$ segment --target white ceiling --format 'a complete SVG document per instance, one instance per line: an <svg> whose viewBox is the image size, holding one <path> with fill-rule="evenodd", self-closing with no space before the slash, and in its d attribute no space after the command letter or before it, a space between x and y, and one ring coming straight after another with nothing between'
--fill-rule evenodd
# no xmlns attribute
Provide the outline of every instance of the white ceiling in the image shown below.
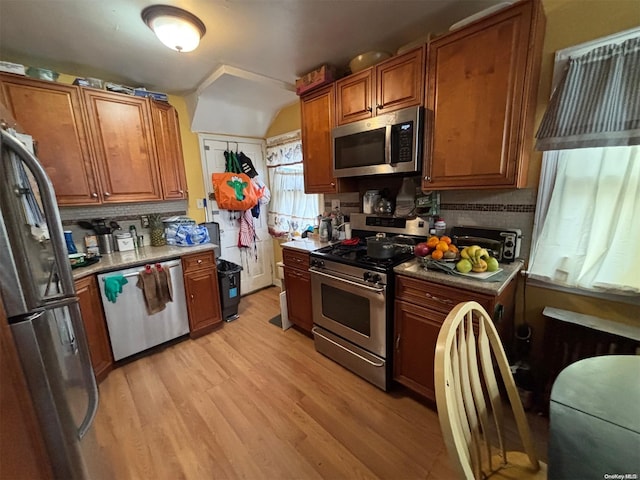
<svg viewBox="0 0 640 480"><path fill-rule="evenodd" d="M131 86L137 86L187 97L192 117L192 130L255 136L263 136L267 126L279 109L297 100L292 90L295 79L324 63L330 63L344 70L352 56L371 50L381 50L395 53L398 48L430 33L443 33L452 23L498 3L502 0L169 0L162 2L189 10L205 23L207 30L198 49L189 53L177 53L161 44L139 16L143 8L155 3L149 0L0 0L0 59L39 66L62 72L94 77Z"/></svg>

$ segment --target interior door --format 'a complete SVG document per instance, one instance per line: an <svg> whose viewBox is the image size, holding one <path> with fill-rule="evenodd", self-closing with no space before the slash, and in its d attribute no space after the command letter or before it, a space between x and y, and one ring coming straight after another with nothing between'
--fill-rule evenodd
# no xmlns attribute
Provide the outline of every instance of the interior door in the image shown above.
<svg viewBox="0 0 640 480"><path fill-rule="evenodd" d="M273 252L273 247L267 224L267 205L262 205L259 217L253 219L257 238L254 246L247 248L238 246L238 240L242 213L219 209L217 203L213 200L207 200L207 221L214 221L220 223L221 251L221 258L228 261L241 265L243 269L241 273L241 291L243 295L273 284L272 262ZM264 157L264 144L263 140L209 135L200 135L200 143L207 198L211 198L212 190L211 176L216 172L223 172L225 168L225 162L224 153L227 149L243 153L250 158L261 179L266 182L267 178L266 167Z"/></svg>

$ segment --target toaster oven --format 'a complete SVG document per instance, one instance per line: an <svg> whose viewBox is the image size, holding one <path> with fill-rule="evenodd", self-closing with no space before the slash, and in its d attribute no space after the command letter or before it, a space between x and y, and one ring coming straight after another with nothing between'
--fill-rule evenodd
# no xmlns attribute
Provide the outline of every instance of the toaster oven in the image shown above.
<svg viewBox="0 0 640 480"><path fill-rule="evenodd" d="M451 234L452 241L460 248L472 245L478 245L488 250L499 262L506 263L512 262L520 256L520 250L522 238L522 234L521 229L511 228L478 227L460 226L452 227Z"/></svg>

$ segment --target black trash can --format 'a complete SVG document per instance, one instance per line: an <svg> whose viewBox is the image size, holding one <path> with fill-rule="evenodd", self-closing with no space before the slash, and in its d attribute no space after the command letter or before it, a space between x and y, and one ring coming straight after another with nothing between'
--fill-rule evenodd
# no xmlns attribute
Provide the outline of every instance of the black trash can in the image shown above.
<svg viewBox="0 0 640 480"><path fill-rule="evenodd" d="M240 302L241 291L240 286L240 274L242 267L234 263L221 259L217 259L217 265L222 314L224 320L228 322L238 318L238 306Z"/></svg>

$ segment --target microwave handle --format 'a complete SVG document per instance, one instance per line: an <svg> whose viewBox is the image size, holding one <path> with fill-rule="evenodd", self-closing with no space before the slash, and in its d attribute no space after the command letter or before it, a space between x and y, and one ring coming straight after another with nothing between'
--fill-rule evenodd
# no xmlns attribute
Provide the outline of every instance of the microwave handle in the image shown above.
<svg viewBox="0 0 640 480"><path fill-rule="evenodd" d="M391 164L392 157L391 146L392 126L388 123L385 128L385 164Z"/></svg>

